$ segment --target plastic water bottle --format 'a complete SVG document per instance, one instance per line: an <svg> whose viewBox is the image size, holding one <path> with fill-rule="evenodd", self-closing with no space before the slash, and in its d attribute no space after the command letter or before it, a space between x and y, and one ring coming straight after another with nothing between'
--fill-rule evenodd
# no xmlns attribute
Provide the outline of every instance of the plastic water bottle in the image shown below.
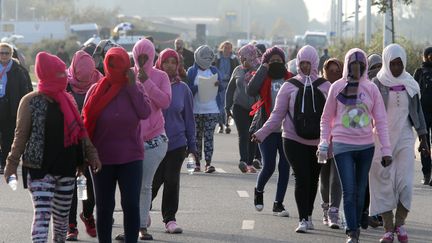
<svg viewBox="0 0 432 243"><path fill-rule="evenodd" d="M189 154L189 156L187 158L187 171L188 171L190 175L192 175L194 171L196 166L195 163L196 165L195 159L193 155L194 154Z"/></svg>
<svg viewBox="0 0 432 243"><path fill-rule="evenodd" d="M84 175L80 175L77 179L76 184L77 182L77 196L78 200L87 200L87 189L86 182L87 180L85 176Z"/></svg>
<svg viewBox="0 0 432 243"><path fill-rule="evenodd" d="M13 175L9 176L8 180L6 181L8 181L8 185L10 186L13 191L15 191L17 188L17 184L18 184L16 175L15 174L11 174Z"/></svg>

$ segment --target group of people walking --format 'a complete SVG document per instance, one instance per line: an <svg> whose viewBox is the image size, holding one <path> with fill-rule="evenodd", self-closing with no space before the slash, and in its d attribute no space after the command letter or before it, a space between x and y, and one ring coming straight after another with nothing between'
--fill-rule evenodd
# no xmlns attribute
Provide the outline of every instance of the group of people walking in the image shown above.
<svg viewBox="0 0 432 243"><path fill-rule="evenodd" d="M83 202L83 212L79 214L88 234L102 242L111 242L116 185L120 190L124 232L114 238L128 242L154 239L148 230L151 224L149 210L163 184L162 216L167 233L182 233L176 219L180 194L180 171L186 155L196 159L195 172L213 173L214 134L217 126L220 132L230 133L228 118L234 118L238 133L239 158L238 167L242 173L258 173L254 193L255 210L263 211L265 187L277 167L279 172L272 212L276 216L289 217L284 205L291 167L295 178L295 198L299 219L296 232L305 233L315 228L312 219L316 194L320 192L324 225L334 229L341 228L339 211L342 198L346 226L347 242L358 242L364 221L381 217L385 232L380 242L392 242L396 236L400 242L408 242L408 234L403 225L411 208L414 172L414 127L419 138L425 185L430 183L429 117L426 91L429 87L428 69L432 60L432 49L426 48L423 67L412 76L405 71L407 61L405 50L397 44L388 45L381 54L368 55L356 47L346 54L344 62L327 56L324 61L313 46L304 46L298 52L291 68L283 50L278 47L263 48L250 43L241 47L236 56L229 41L221 43L217 54L207 45L198 47L191 58L180 39L175 41L176 50L168 48L159 53L155 62L156 48L149 39L141 39L132 49L133 63L125 49L107 40L84 47L75 53L69 67L59 58L43 51L36 56L35 71L38 82L38 91L32 91L27 71L11 58L13 47L0 42L0 111L3 165L6 180L16 173L22 156L23 181L33 197L34 215L31 237L33 242L47 242L50 218L53 218L53 241L78 240L77 217L76 173L87 176L88 199Z"/></svg>

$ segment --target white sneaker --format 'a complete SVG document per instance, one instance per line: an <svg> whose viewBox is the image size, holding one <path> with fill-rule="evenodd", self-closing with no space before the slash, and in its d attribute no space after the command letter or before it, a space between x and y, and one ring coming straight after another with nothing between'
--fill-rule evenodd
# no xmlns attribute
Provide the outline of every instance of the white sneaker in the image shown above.
<svg viewBox="0 0 432 243"><path fill-rule="evenodd" d="M328 217L329 221L328 226L333 229L338 229L340 228L339 217L339 213L338 208L332 207L331 207L328 212Z"/></svg>
<svg viewBox="0 0 432 243"><path fill-rule="evenodd" d="M301 222L300 220L298 227L296 228L296 232L299 233L306 233L308 228L305 218L304 220L303 218Z"/></svg>
<svg viewBox="0 0 432 243"><path fill-rule="evenodd" d="M308 216L308 220L306 222L308 231L309 230L314 230L314 227L311 216Z"/></svg>

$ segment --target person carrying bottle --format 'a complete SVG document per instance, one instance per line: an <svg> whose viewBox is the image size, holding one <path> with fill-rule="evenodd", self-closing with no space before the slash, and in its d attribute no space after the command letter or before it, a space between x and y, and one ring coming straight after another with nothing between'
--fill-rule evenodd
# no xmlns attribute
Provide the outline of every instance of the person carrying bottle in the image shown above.
<svg viewBox="0 0 432 243"><path fill-rule="evenodd" d="M17 125L14 141L11 152L8 157L5 173L5 179L12 175L16 175L18 165L22 156L23 166L28 172L27 184L33 201L34 213L32 228L32 242L48 242L48 233L51 217L53 217L53 242L64 242L66 239L69 211L74 191L75 177L78 167L85 165L84 160L92 167L93 172L97 173L101 167L97 152L89 140L84 126L73 98L66 90L67 83L66 66L58 57L45 52L41 52L36 55L35 70L38 81L38 91L34 91L23 97L18 108ZM83 155L83 144L85 149L85 159Z"/></svg>

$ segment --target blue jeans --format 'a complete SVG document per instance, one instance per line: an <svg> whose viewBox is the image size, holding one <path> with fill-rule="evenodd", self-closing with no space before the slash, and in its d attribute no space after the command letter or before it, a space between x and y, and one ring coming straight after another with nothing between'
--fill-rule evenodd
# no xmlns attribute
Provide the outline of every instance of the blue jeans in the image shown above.
<svg viewBox="0 0 432 243"><path fill-rule="evenodd" d="M335 155L335 160L341 181L343 192L343 198L345 218L347 223L347 230L352 231L356 231L360 225L365 196L365 192L368 181L368 175L371 165L374 153L374 147L358 151L350 151Z"/></svg>
<svg viewBox="0 0 432 243"><path fill-rule="evenodd" d="M283 151L283 147L281 133L271 133L263 142L258 145L261 151L263 166L261 171L258 176L257 181L256 187L258 191L263 191L266 184L273 174L276 166L276 158L277 152L279 155L279 162L278 167L279 175L277 185L277 189L276 194L275 201L279 202L283 202L286 192L288 184L290 169L290 167Z"/></svg>

